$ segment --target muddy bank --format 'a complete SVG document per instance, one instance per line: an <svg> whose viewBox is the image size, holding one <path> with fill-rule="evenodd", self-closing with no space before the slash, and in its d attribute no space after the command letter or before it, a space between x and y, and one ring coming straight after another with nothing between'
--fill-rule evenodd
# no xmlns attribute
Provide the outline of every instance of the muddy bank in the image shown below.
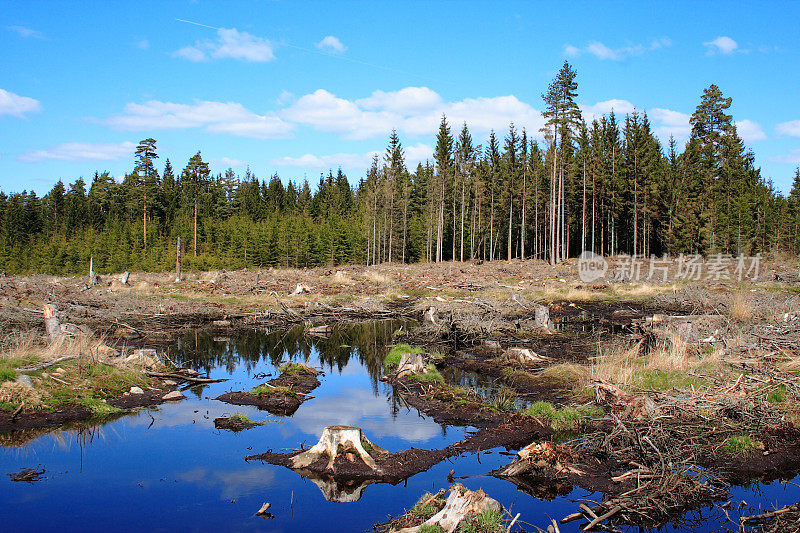
<svg viewBox="0 0 800 533"><path fill-rule="evenodd" d="M264 383L249 392L237 391L222 394L214 399L234 405L250 405L280 416L292 416L303 403L313 397L309 393L319 386L320 382L317 377L322 372L304 365L289 363L280 376Z"/></svg>

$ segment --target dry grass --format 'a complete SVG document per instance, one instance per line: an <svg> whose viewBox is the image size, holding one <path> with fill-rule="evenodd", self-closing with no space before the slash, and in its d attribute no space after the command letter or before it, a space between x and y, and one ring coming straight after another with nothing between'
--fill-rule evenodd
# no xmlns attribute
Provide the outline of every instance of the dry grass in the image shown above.
<svg viewBox="0 0 800 533"><path fill-rule="evenodd" d="M616 344L598 348L598 356L593 359L589 370L589 374L592 379L611 381L619 385L628 385L637 367L636 362L639 358L642 343L640 341L632 344Z"/></svg>
<svg viewBox="0 0 800 533"><path fill-rule="evenodd" d="M744 293L740 292L736 292L731 296L728 308L728 313L731 319L739 322L743 322L753 318L754 309L752 304Z"/></svg>
<svg viewBox="0 0 800 533"><path fill-rule="evenodd" d="M38 390L29 387L21 383L11 381L7 381L0 384L0 404L6 404L19 405L22 401L27 407L36 408L43 406L42 396Z"/></svg>

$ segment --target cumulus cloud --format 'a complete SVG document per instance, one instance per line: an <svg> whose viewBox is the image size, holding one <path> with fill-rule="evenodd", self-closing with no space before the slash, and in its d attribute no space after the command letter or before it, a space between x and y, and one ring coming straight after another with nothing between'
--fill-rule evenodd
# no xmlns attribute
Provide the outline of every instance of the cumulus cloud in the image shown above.
<svg viewBox="0 0 800 533"><path fill-rule="evenodd" d="M702 43L707 48L706 55L712 56L717 54L728 55L734 53L738 48L738 43L729 37L725 36L720 36L711 41Z"/></svg>
<svg viewBox="0 0 800 533"><path fill-rule="evenodd" d="M271 160L269 164L279 166L318 169L334 169L339 167L351 170L365 170L369 168L374 156L383 157L383 151L374 150L363 154L341 153L326 155L316 155L308 153L298 157L284 157ZM423 143L419 143L404 147L406 167L413 171L418 163L423 163L427 160L431 160L433 155L433 147Z"/></svg>
<svg viewBox="0 0 800 533"><path fill-rule="evenodd" d="M223 157L218 159L211 159L212 165L217 166L228 168L229 167L241 167L246 165L246 161L236 159L232 159L227 157Z"/></svg>
<svg viewBox="0 0 800 533"><path fill-rule="evenodd" d="M356 104L366 109L384 109L391 112L403 114L413 114L433 110L440 106L442 102L442 98L434 91L426 87L407 87L398 91L386 92L379 90L373 92L371 96L360 100L356 100Z"/></svg>
<svg viewBox="0 0 800 533"><path fill-rule="evenodd" d="M25 38L44 39L44 34L36 30L22 26L14 25L10 26L7 26L6 29L15 33L21 37Z"/></svg>
<svg viewBox="0 0 800 533"><path fill-rule="evenodd" d="M666 139L670 136L677 138L685 138L689 136L691 132L690 115L682 112L661 108L648 109L648 116L656 123L654 131L660 138Z"/></svg>
<svg viewBox="0 0 800 533"><path fill-rule="evenodd" d="M78 161L83 160L108 161L123 159L130 157L135 151L136 145L131 142L123 142L118 144L64 143L47 149L25 152L18 159L24 162L36 162L47 160Z"/></svg>
<svg viewBox="0 0 800 533"><path fill-rule="evenodd" d="M322 131L341 134L350 139L364 139L388 133L395 125L395 117L386 111L378 112L364 111L355 102L337 97L333 94L323 89L318 89L313 93L302 96L289 107L282 111L281 116L290 121L308 125Z"/></svg>
<svg viewBox="0 0 800 533"><path fill-rule="evenodd" d="M584 53L588 53L602 60L606 60L621 61L634 56L639 56L647 52L661 49L672 45L670 38L665 38L656 39L647 45L643 44L630 44L626 46L616 48L612 48L599 41L592 41L583 49L570 44L565 45L564 50L565 55L572 57L578 56Z"/></svg>
<svg viewBox="0 0 800 533"><path fill-rule="evenodd" d="M619 99L613 99L602 101L592 105L578 104L584 118L588 123L603 116L608 115L612 112L619 115L623 115L631 113L635 110L635 106L630 101Z"/></svg>
<svg viewBox="0 0 800 533"><path fill-rule="evenodd" d="M319 43L315 44L317 48L324 51L334 53L344 53L347 49L338 38L332 35L325 36Z"/></svg>
<svg viewBox="0 0 800 533"><path fill-rule="evenodd" d="M14 93L0 89L0 116L5 115L11 115L22 119L26 113L40 112L41 108L40 102L32 98L18 95Z"/></svg>
<svg viewBox="0 0 800 533"><path fill-rule="evenodd" d="M782 155L771 157L769 158L770 162L781 164L789 164L793 165L800 164L800 149L792 149L787 153Z"/></svg>
<svg viewBox="0 0 800 533"><path fill-rule="evenodd" d="M736 121L735 125L737 129L737 133L744 142L751 142L765 140L767 137L760 125L753 121L746 119L741 121Z"/></svg>
<svg viewBox="0 0 800 533"><path fill-rule="evenodd" d="M796 137L800 137L800 120L795 120L777 124L775 130L780 135Z"/></svg>
<svg viewBox="0 0 800 533"><path fill-rule="evenodd" d="M234 28L218 28L216 40L209 39L196 41L194 45L184 47L174 52L173 56L195 62L205 61L211 58L227 58L251 62L268 62L274 60L274 45L267 39L255 36L245 32L241 32Z"/></svg>
<svg viewBox="0 0 800 533"><path fill-rule="evenodd" d="M210 133L227 133L240 136L262 139L273 138L284 138L290 135L294 127L273 114L259 115L234 102L197 101L193 104L181 104L152 100L142 104L130 103L125 106L124 113L106 119L104 123L117 129L135 131L158 129L172 129L201 128Z"/></svg>

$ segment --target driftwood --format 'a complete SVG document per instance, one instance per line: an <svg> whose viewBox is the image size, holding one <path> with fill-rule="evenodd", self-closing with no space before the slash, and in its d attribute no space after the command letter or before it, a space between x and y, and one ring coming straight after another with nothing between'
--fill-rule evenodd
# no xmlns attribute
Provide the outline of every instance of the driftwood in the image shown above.
<svg viewBox="0 0 800 533"><path fill-rule="evenodd" d="M21 367L16 369L16 372L31 372L38 371L64 361L74 359L81 357L80 353L75 355L69 355L54 359L45 361L37 364L26 367Z"/></svg>
<svg viewBox="0 0 800 533"><path fill-rule="evenodd" d="M195 377L180 373L159 372L145 371L145 374L152 377L178 379L195 383L214 383L227 381L229 379L215 379Z"/></svg>

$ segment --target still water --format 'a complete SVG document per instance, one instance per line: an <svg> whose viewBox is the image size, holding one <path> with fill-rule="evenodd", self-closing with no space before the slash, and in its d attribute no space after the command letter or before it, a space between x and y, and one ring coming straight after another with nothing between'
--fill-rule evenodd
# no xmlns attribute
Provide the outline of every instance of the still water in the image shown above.
<svg viewBox="0 0 800 533"><path fill-rule="evenodd" d="M328 502L314 483L283 467L242 460L245 455L315 443L324 426L339 424L360 426L371 440L393 452L413 447L440 448L462 439L475 428L440 425L418 412L401 407L393 398L391 388L379 381L382 361L394 330L404 325L396 322L377 322L336 328L329 338L307 337L298 329L268 332L242 332L229 338L213 338L202 332L193 332L180 339L170 351L171 358L215 378L230 378L225 382L185 389L186 401L148 409L89 428L29 432L0 435L0 531L251 531L370 531L373 524L412 506L422 493L449 486L446 477L451 468L471 490L481 488L527 522L546 528L549 516L557 519L576 510L576 499L599 497L579 489L546 502L519 491L513 484L484 475L512 459L496 450L446 461L397 485L371 484L356 503ZM292 417L280 417L246 406L233 406L211 399L229 390L247 390L277 374L277 367L285 361L299 361L324 370L320 385ZM735 500L768 508L797 501L796 486L776 483L734 489ZM240 433L215 430L214 417L242 413L266 424ZM682 525L674 530L719 531L723 517L709 511L700 523ZM13 482L4 474L37 467L46 469L45 478L32 484ZM486 389L491 384L457 372L444 372L449 380ZM264 502L271 502L272 519L253 516ZM578 531L578 522L562 527L562 531Z"/></svg>

